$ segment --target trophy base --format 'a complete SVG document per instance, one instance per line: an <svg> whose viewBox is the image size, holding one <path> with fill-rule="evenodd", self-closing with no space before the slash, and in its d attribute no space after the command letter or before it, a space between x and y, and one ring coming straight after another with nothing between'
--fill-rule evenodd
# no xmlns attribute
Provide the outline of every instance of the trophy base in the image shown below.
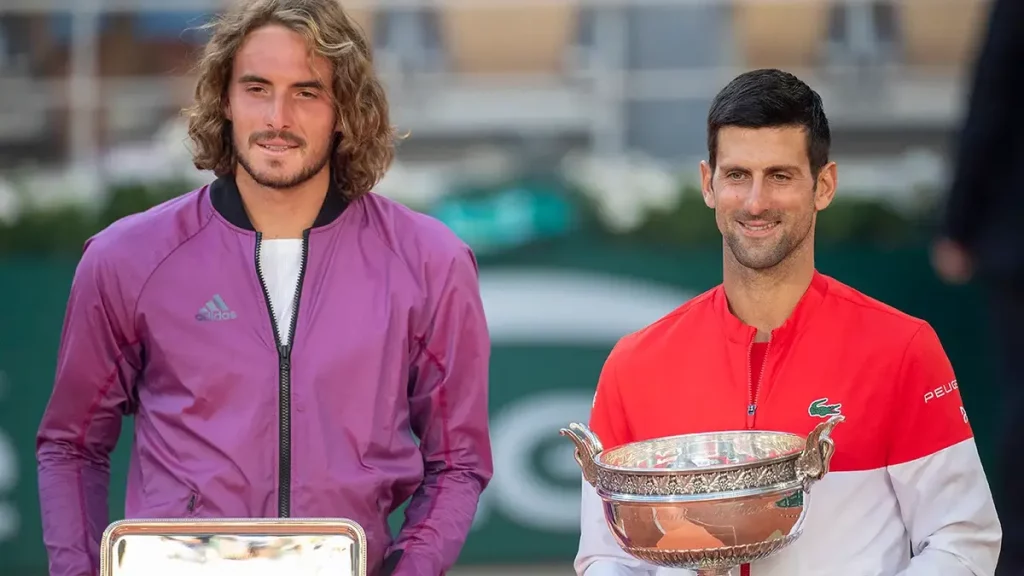
<svg viewBox="0 0 1024 576"><path fill-rule="evenodd" d="M653 565L670 568L680 568L697 571L698 576L728 576L729 571L738 566L766 558L788 546L799 538L800 530L790 535L761 542L734 546L694 550L675 550L647 547L623 546L623 550L631 556Z"/></svg>

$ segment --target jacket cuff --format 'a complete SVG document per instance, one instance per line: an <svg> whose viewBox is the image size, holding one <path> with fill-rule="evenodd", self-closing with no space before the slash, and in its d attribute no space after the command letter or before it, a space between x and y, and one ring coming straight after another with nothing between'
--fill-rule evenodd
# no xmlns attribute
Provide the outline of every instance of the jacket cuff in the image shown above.
<svg viewBox="0 0 1024 576"><path fill-rule="evenodd" d="M379 572L379 576L391 576L395 571L405 551L401 549L397 549L386 556Z"/></svg>

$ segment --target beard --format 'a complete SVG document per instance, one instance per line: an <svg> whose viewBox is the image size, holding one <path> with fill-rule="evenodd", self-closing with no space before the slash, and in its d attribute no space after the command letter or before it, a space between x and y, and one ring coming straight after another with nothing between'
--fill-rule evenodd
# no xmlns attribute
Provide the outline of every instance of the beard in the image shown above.
<svg viewBox="0 0 1024 576"><path fill-rule="evenodd" d="M725 243L736 261L741 265L748 269L761 271L773 268L785 261L791 254L799 248L809 235L813 225L813 218L809 218L806 222L798 222L791 228L787 230L781 230L777 239L771 245L763 240L756 240L744 237L737 231L727 232L724 236ZM779 227L784 227L780 222Z"/></svg>
<svg viewBox="0 0 1024 576"><path fill-rule="evenodd" d="M240 146L236 139L235 148L238 152L237 157L238 163L256 183L264 187L277 190L288 189L298 186L311 179L322 171L330 161L333 152L330 146L325 147L323 151L292 173L280 174L263 171L256 169L248 155L249 148ZM265 138L268 139L277 136L299 146L304 146L305 142L293 135L286 133L274 134L261 133L252 135L249 139L249 145L254 146L257 141ZM277 160L270 160L271 165L282 163Z"/></svg>

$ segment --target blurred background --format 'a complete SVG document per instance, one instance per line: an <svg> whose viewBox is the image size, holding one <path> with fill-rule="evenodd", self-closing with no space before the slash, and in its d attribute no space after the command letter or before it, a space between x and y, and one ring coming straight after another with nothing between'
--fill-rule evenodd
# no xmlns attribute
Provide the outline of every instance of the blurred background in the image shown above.
<svg viewBox="0 0 1024 576"><path fill-rule="evenodd" d="M559 426L586 419L601 365L615 341L721 281L721 238L698 193L698 162L706 156L704 123L710 98L738 73L758 67L780 67L799 75L822 95L832 127L840 183L838 199L819 219L818 260L821 271L934 324L955 366L987 467L998 466L990 414L996 408L990 350L978 288L942 284L929 264L929 247L949 184L953 144L962 125L973 65L990 6L988 0L342 0L373 40L376 63L390 94L395 124L409 134L379 192L443 220L476 250L493 342L491 409L496 475L484 498L456 574L569 573L578 542L579 470ZM115 219L195 188L212 178L191 166L180 110L192 96L194 58L205 37L194 30L223 5L219 0L0 0L0 304L0 575L43 576L46 572L37 498L34 435L51 389L55 356L70 282L84 239ZM123 484L132 427L128 422L113 465L112 520L123 514Z"/></svg>

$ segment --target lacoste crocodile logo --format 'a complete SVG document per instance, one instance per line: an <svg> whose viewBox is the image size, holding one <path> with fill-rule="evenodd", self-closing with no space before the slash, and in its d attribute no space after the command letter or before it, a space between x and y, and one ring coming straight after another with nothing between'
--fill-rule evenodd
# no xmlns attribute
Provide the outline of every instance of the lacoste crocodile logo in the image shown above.
<svg viewBox="0 0 1024 576"><path fill-rule="evenodd" d="M841 403L829 404L827 398L822 398L812 402L809 406L808 411L809 415L814 417L825 418L841 414Z"/></svg>

